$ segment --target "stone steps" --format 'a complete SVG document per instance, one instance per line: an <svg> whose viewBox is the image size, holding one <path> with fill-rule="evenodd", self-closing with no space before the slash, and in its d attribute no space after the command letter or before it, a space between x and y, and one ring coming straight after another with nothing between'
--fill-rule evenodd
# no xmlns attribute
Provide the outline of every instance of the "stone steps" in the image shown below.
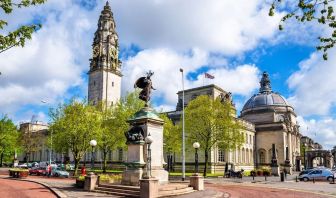
<svg viewBox="0 0 336 198"><path fill-rule="evenodd" d="M132 197L136 198L140 197L140 188L136 186L132 186L116 185L100 184L100 185L96 187L94 191L96 192L108 194L117 196L122 197Z"/></svg>
<svg viewBox="0 0 336 198"><path fill-rule="evenodd" d="M189 193L194 192L193 188L188 186L189 185L181 184L167 184L169 185L165 185L159 188L159 197L167 197L179 195L185 194Z"/></svg>

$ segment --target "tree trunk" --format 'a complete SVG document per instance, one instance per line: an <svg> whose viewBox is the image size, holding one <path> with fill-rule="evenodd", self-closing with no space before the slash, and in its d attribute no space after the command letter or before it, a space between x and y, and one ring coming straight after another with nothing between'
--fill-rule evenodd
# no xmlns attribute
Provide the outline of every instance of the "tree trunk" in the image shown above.
<svg viewBox="0 0 336 198"><path fill-rule="evenodd" d="M206 177L207 176L207 172L208 158L208 152L209 151L205 150L205 163L204 167L203 176Z"/></svg>
<svg viewBox="0 0 336 198"><path fill-rule="evenodd" d="M107 161L107 157L106 157L108 152L106 148L103 152L103 173L106 173Z"/></svg>
<svg viewBox="0 0 336 198"><path fill-rule="evenodd" d="M80 159L81 158L76 155L74 155L75 167L74 172L74 176L77 176L78 167Z"/></svg>
<svg viewBox="0 0 336 198"><path fill-rule="evenodd" d="M2 167L3 163L3 157L4 153L2 151L1 156L0 163L0 167Z"/></svg>

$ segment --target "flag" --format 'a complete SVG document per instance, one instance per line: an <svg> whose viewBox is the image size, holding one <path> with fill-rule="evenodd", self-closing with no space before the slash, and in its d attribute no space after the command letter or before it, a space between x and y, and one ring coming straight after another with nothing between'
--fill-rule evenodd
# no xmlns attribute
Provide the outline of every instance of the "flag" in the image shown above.
<svg viewBox="0 0 336 198"><path fill-rule="evenodd" d="M206 78L213 79L216 78L212 75L208 73L204 73L205 77Z"/></svg>

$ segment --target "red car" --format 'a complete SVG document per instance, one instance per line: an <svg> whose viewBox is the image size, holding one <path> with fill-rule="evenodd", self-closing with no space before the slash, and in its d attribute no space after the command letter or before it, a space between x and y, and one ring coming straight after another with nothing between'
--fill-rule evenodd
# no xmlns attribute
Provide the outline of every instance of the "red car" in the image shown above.
<svg viewBox="0 0 336 198"><path fill-rule="evenodd" d="M35 168L30 169L29 172L30 175L39 175L37 176L42 175L47 175L47 172L45 168L33 167Z"/></svg>

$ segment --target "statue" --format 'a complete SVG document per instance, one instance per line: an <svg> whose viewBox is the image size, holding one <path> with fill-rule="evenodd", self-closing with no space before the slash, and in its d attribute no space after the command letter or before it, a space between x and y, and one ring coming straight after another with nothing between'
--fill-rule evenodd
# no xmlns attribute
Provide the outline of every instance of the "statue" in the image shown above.
<svg viewBox="0 0 336 198"><path fill-rule="evenodd" d="M272 144L272 153L271 166L278 166L277 158L276 153L275 144Z"/></svg>
<svg viewBox="0 0 336 198"><path fill-rule="evenodd" d="M136 88L137 87L142 89L142 90L139 95L139 99L140 99L146 102L145 106L147 107L148 106L148 102L150 99L151 89L155 90L152 85L151 77L154 73L155 72L149 71L146 77L142 77L138 79L135 83L134 87Z"/></svg>
<svg viewBox="0 0 336 198"><path fill-rule="evenodd" d="M126 143L133 142L144 141L144 130L142 125L134 125L136 126L132 126L125 134L127 141Z"/></svg>

